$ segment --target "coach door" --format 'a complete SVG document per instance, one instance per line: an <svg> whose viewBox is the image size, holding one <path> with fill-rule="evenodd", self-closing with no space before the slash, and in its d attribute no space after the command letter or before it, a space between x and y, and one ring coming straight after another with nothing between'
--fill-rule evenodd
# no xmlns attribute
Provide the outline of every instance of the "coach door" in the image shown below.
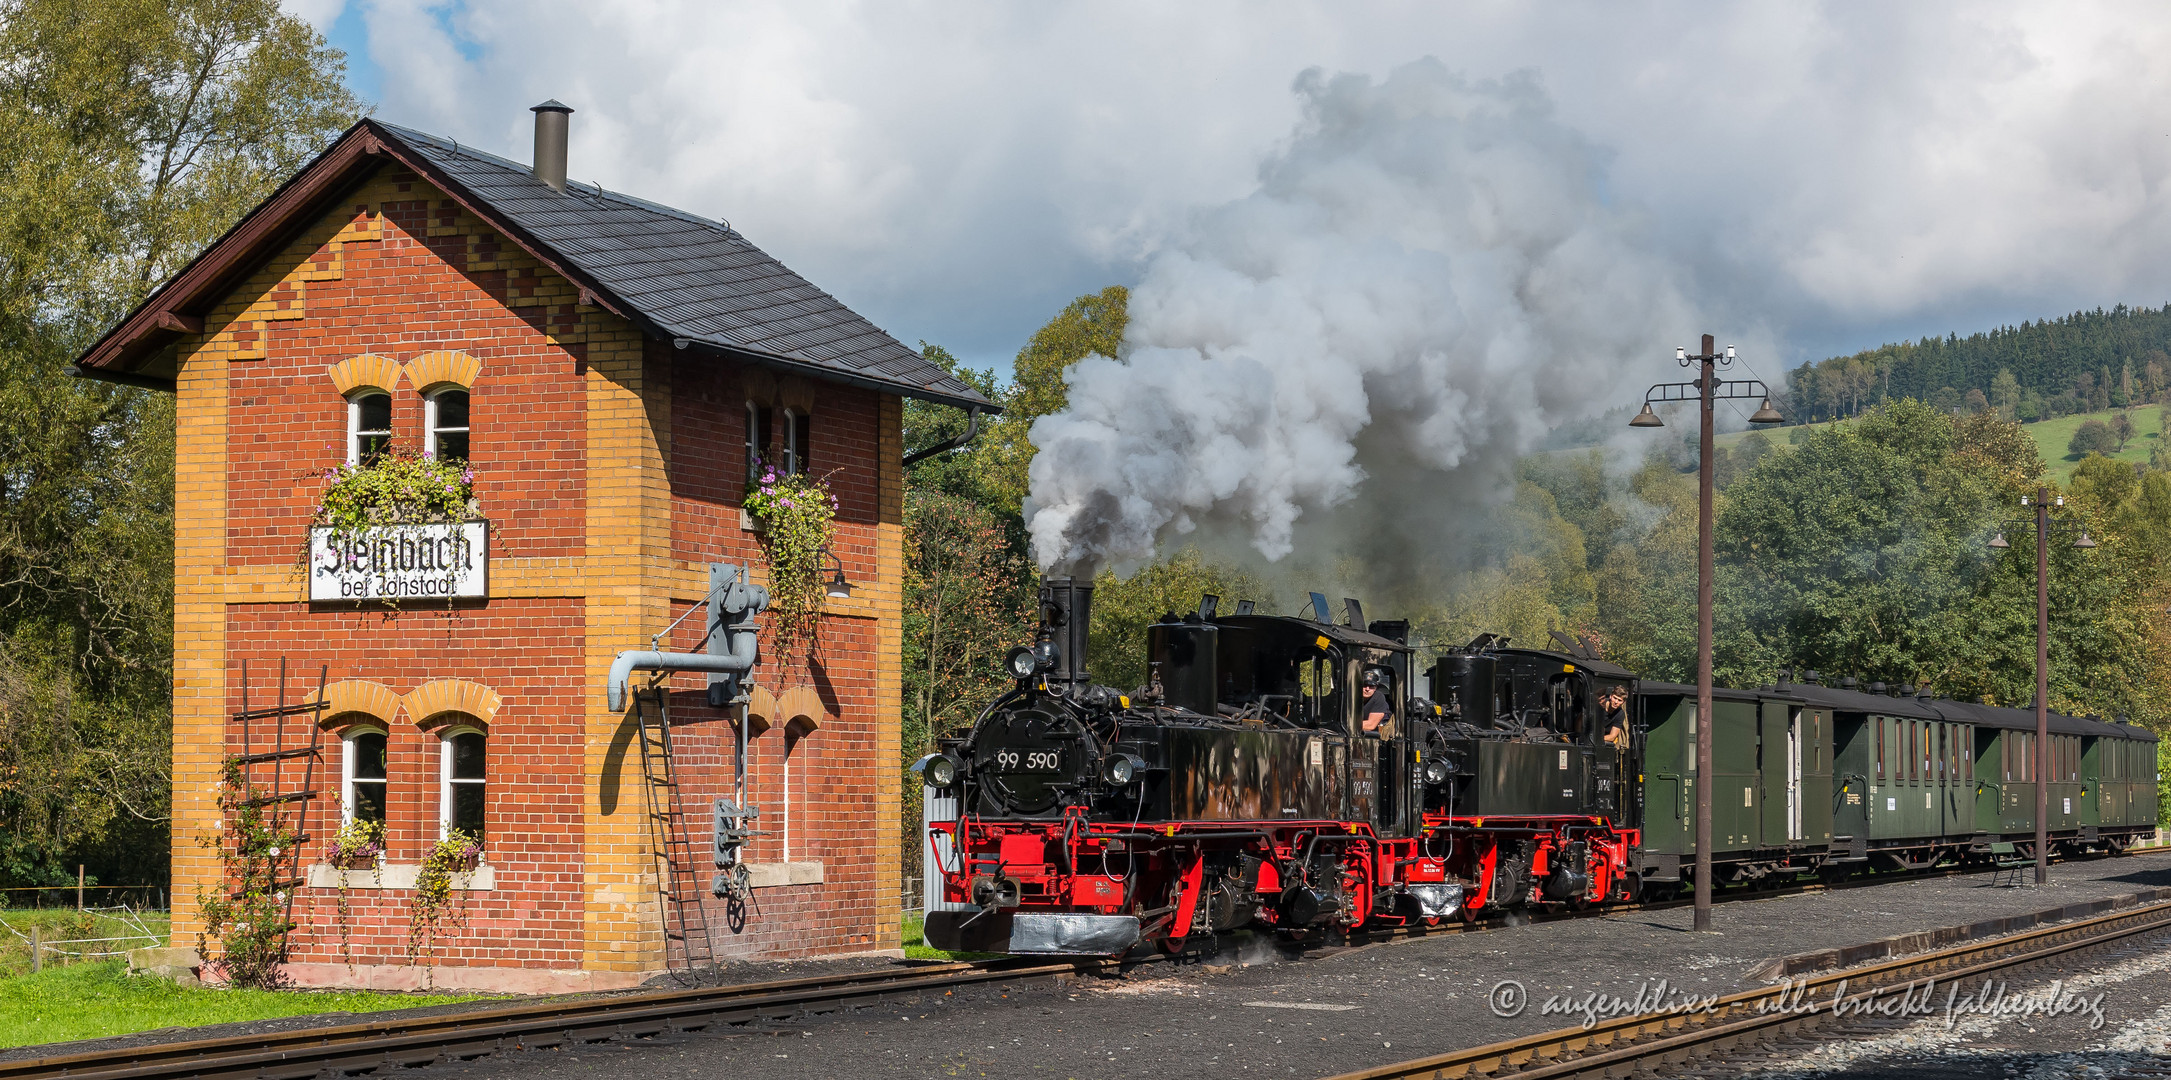
<svg viewBox="0 0 2171 1080"><path fill-rule="evenodd" d="M1969 749L1972 744L1970 729L1958 723L1949 722L1941 725L1940 750L1944 760L1945 771L1942 802L1945 808L1943 833L1948 836L1962 836L1974 832L1973 811L1972 754Z"/></svg>
<svg viewBox="0 0 2171 1080"><path fill-rule="evenodd" d="M1802 728L1802 710L1791 708L1788 730L1786 806L1787 836L1790 841L1798 842L1803 839L1802 802L1803 733Z"/></svg>
<svg viewBox="0 0 2171 1080"><path fill-rule="evenodd" d="M1785 701L1759 701L1758 719L1759 759L1757 764L1762 788L1757 814L1762 847L1784 847L1798 831L1792 824L1798 819L1799 759L1796 744L1790 733L1790 707Z"/></svg>

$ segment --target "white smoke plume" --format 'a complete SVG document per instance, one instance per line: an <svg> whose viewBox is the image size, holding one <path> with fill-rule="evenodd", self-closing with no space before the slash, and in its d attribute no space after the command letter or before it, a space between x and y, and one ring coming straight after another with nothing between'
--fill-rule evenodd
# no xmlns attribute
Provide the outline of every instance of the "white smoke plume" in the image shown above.
<svg viewBox="0 0 2171 1080"><path fill-rule="evenodd" d="M1645 252L1634 211L1609 204L1603 151L1559 122L1535 76L1472 82L1427 59L1394 70L1386 79L1307 72L1295 82L1304 117L1246 197L1197 215L1185 235L1167 240L1133 291L1122 357L1090 357L1071 370L1068 408L1034 423L1028 516L1037 559L1047 572L1133 571L1174 536L1240 534L1269 561L1316 537L1349 542L1345 556L1406 561L1435 551L1512 484L1512 462L1560 422L1630 402L1696 327L1669 268Z"/></svg>

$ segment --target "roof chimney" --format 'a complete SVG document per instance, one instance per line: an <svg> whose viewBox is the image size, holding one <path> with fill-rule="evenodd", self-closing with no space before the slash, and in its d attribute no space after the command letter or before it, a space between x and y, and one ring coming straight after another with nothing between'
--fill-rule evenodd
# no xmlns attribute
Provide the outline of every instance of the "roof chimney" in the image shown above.
<svg viewBox="0 0 2171 1080"><path fill-rule="evenodd" d="M539 180L561 194L566 188L567 149L570 114L575 110L552 98L530 109L535 114L533 172Z"/></svg>

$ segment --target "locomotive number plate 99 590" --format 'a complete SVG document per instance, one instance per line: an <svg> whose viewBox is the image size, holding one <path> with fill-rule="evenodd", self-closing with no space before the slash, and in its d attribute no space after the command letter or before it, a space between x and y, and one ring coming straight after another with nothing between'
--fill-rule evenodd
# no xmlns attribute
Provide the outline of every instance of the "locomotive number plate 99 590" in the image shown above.
<svg viewBox="0 0 2171 1080"><path fill-rule="evenodd" d="M1007 772L1059 772L1061 767L1061 753L1055 750L1030 750L1021 752L1016 750L999 750L995 756L997 768Z"/></svg>

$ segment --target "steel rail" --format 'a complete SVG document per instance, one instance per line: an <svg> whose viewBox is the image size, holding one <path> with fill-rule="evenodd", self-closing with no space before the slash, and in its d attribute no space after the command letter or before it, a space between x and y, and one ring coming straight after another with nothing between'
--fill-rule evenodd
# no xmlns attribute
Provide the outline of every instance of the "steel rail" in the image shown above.
<svg viewBox="0 0 2171 1080"><path fill-rule="evenodd" d="M221 1077L298 1078L477 1057L509 1048L541 1047L642 1036L872 1005L936 989L1064 976L1112 966L1115 961L1092 958L1056 961L1007 959L917 968L487 1008L425 1017L408 1017L256 1035L211 1038L0 1062L0 1080L67 1077L71 1080L143 1080Z"/></svg>
<svg viewBox="0 0 2171 1080"><path fill-rule="evenodd" d="M1689 1060L1748 1042L1783 1036L1835 1018L1830 1002L1844 1000L1849 1013L1873 1012L1896 995L1916 989L1925 977L1959 983L2152 932L2171 930L2171 901L1861 967L1835 971L1719 998L1709 1009L1642 1014L1603 1020L1588 1027L1569 1028L1342 1074L1329 1080L1442 1080L1510 1071L1520 1080L1619 1075Z"/></svg>

